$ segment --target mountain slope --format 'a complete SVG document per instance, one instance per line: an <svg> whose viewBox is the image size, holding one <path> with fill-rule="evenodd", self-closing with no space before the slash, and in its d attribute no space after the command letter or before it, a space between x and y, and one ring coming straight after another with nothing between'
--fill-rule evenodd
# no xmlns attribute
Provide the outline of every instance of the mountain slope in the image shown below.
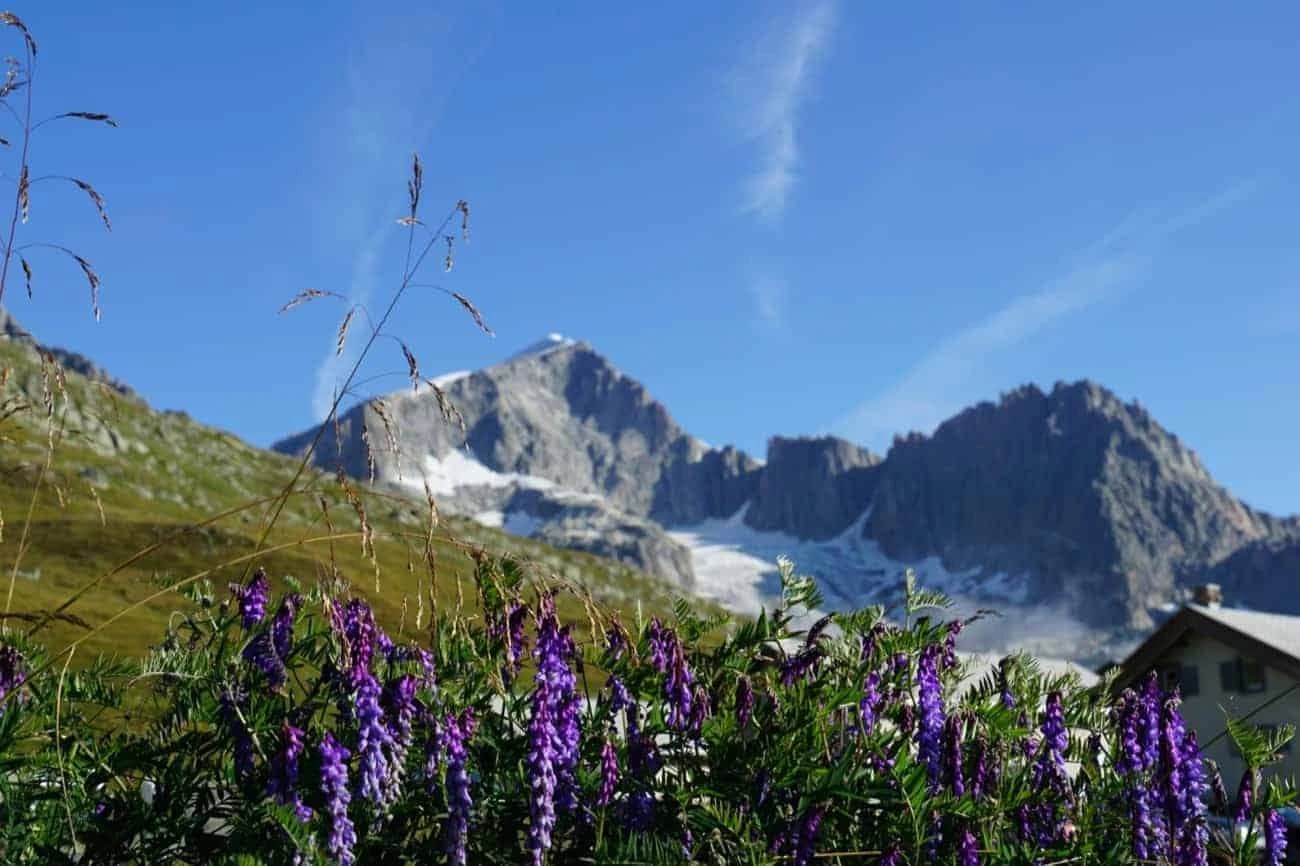
<svg viewBox="0 0 1300 866"><path fill-rule="evenodd" d="M929 437L915 435L897 440L883 466L873 497L873 512L863 531L893 557L937 555L952 568L972 567L1031 575L1030 596L1036 598L1063 597L1092 624L1150 625L1148 611L1172 599L1177 586L1194 580L1243 545L1264 538L1285 536L1296 524L1254 511L1216 484L1191 450L1160 426L1139 405L1125 403L1092 382L1058 384L1049 394L1029 385L1004 396L998 404L982 403L945 422Z"/></svg>
<svg viewBox="0 0 1300 866"><path fill-rule="evenodd" d="M484 370L446 378L446 396L464 416L465 432L445 421L432 390L394 395L352 409L339 427L340 439L320 451L322 467L341 454L346 471L364 475L368 440L380 480L420 487L426 478L450 509L564 546L597 550L691 586L734 607L751 610L774 594L775 555L786 552L823 580L832 604L856 605L897 595L903 568L914 567L923 581L976 603L992 602L1027 621L1039 616L1045 632L1133 634L1195 582L1212 577L1235 588L1238 600L1263 607L1300 583L1287 547L1300 537L1300 520L1276 518L1247 507L1214 481L1193 452L1135 403L1126 403L1093 382L1059 383L1049 393L1031 385L963 411L929 435L899 437L884 458L833 437L771 439L764 464L733 448L712 449L687 434L660 403L587 344L553 337ZM295 454L314 432L309 431L274 446ZM1276 566L1283 572L1266 577L1260 570Z"/></svg>
<svg viewBox="0 0 1300 866"><path fill-rule="evenodd" d="M742 505L755 490L757 463L734 449L714 450L686 434L641 384L623 374L590 347L555 335L493 367L443 379L446 397L463 419L463 426L448 421L432 388L395 393L351 408L325 433L316 464L327 469L341 464L346 472L365 478L372 458L377 480L422 489L427 482L446 510L498 520L497 515L525 516L538 534L556 544L613 557L689 587L693 578L688 552L664 533L661 526L722 516ZM309 430L272 445L276 451L300 454L317 432Z"/></svg>
<svg viewBox="0 0 1300 866"><path fill-rule="evenodd" d="M0 564L4 578L0 594L9 595L8 578L20 545L34 486L41 481L7 616L0 619L20 627L151 546L161 545L92 588L44 633L52 648L81 635L157 589L252 551L266 506L256 500L275 494L290 479L296 464L285 456L250 446L228 433L197 423L183 413L157 410L80 355L39 345L0 308ZM476 549L517 558L532 573L559 576L588 587L598 599L617 607L642 603L647 612L668 610L671 589L629 567L450 515L435 531L438 578L432 589L424 568L423 543L428 508L424 496L354 485L377 535L377 565L363 558L357 537L327 543L329 532L357 533L357 517L333 475L311 471L298 487L305 492L291 499L267 545L282 548L257 559L273 576L294 575L307 584L336 570L369 597L386 626L413 628L420 609L427 623L429 598L455 604L460 582L471 577ZM178 594L168 594L122 618L88 641L78 663L98 651L139 653L160 636L170 612L187 604ZM242 575L242 565L216 568L211 577L219 598L225 598L225 583ZM61 432L49 473L42 473L49 440L48 417ZM199 527L199 522L226 510L230 515Z"/></svg>

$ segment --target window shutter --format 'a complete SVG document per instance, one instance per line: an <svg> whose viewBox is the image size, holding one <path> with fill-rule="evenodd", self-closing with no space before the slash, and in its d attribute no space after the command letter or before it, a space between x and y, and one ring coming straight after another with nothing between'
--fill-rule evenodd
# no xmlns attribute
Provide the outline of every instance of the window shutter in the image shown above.
<svg viewBox="0 0 1300 866"><path fill-rule="evenodd" d="M1225 692L1241 692L1241 679L1240 668L1238 660L1234 660L1220 663L1221 689Z"/></svg>
<svg viewBox="0 0 1300 866"><path fill-rule="evenodd" d="M1182 666L1178 674L1182 697L1187 697L1194 696L1199 694L1199 672L1197 666Z"/></svg>

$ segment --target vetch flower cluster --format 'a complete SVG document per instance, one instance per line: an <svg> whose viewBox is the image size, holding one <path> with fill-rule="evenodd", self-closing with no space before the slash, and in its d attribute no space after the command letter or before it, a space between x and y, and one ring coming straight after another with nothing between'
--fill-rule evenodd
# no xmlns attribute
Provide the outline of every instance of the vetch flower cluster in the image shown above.
<svg viewBox="0 0 1300 866"><path fill-rule="evenodd" d="M17 691L26 681L25 665L23 657L13 645L0 645L0 717L4 714L6 707L6 700L11 693Z"/></svg>
<svg viewBox="0 0 1300 866"><path fill-rule="evenodd" d="M319 748L321 783L321 791L330 820L330 827L326 851L341 866L351 866L355 861L354 849L357 839L354 826L348 814L348 808L351 798L348 783L347 761L350 756L349 751L337 741L332 732L326 732Z"/></svg>
<svg viewBox="0 0 1300 866"><path fill-rule="evenodd" d="M918 761L927 768L932 789L938 787L942 766L942 740L945 721L945 710L943 701L942 686L938 670L939 647L930 644L921 651L917 666L917 686L919 717L916 733L918 752Z"/></svg>
<svg viewBox="0 0 1300 866"><path fill-rule="evenodd" d="M254 572L247 585L232 584L230 588L237 601L242 624L245 630L250 630L260 622L265 616L270 593L270 582L265 572L259 569Z"/></svg>
<svg viewBox="0 0 1300 866"><path fill-rule="evenodd" d="M445 845L452 863L462 866L467 862L467 849L470 813L473 804L467 767L468 757L467 745L474 732L476 721L472 709L465 709L458 715L448 715L442 729L442 740L447 762L446 777L446 788L449 814L446 822Z"/></svg>
<svg viewBox="0 0 1300 866"><path fill-rule="evenodd" d="M286 721L282 726L280 746L270 759L270 771L267 788L267 792L279 806L292 806L299 821L305 823L311 819L313 812L304 802L298 789L299 779L299 760L305 748L304 731Z"/></svg>

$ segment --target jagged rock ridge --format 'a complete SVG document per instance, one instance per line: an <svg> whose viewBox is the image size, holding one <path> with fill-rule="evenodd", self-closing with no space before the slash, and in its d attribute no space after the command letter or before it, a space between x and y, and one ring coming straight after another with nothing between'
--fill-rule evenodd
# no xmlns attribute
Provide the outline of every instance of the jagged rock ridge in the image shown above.
<svg viewBox="0 0 1300 866"><path fill-rule="evenodd" d="M587 344L554 336L496 366L447 380L446 395L465 418L465 432L445 422L432 393L404 393L353 408L326 437L317 459L363 477L368 471L367 440L381 481L421 485L425 476L448 507L492 519L502 514L551 543L603 552L689 586L697 559L664 531L740 515L747 529L809 543L834 543L843 564L843 536L852 529L876 556L898 564L937 559L947 572L985 576L988 587L1016 584L1026 603L1062 604L1090 625L1128 629L1150 625L1150 612L1207 575L1237 589L1240 601L1261 606L1297 584L1295 545L1300 523L1251 510L1214 481L1193 452L1136 405L1091 382L1058 383L1049 393L1031 385L968 409L941 425L933 434L898 437L884 459L840 438L772 438L764 464L734 448L711 448L686 433L663 406ZM291 453L300 451L315 431L308 431L274 446ZM1280 568L1282 575L1235 580L1234 574ZM399 448L386 447L385 417Z"/></svg>

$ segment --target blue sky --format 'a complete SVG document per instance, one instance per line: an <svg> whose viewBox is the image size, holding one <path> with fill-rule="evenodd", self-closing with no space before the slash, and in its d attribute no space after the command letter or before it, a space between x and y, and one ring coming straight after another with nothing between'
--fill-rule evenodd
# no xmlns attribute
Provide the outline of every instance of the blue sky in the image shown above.
<svg viewBox="0 0 1300 866"><path fill-rule="evenodd" d="M322 300L281 317L275 310L302 287L319 287L375 302L388 296L402 263L401 215L410 151L423 154L430 215L465 197L473 206L472 241L440 282L475 299L498 334L485 338L445 295L417 290L401 308L396 327L429 373L484 365L553 330L588 340L648 386L696 436L761 453L770 434L836 432L884 451L895 431L929 428L958 409L1024 383L1089 377L1142 404L1197 451L1217 478L1253 505L1285 513L1300 511L1296 384L1300 366L1300 58L1293 49L1300 9L1280 2L1230 10L1220 4L856 4L819 0L800 4L296 3L171 4L66 2L16 6L42 44L34 99L48 110L110 111L122 128L72 124L42 129L34 172L83 175L105 193L115 228L106 234L77 190L38 186L26 238L64 242L91 258L104 278L102 322L94 323L79 275L57 259L37 258L34 301L11 283L4 302L38 337L88 353L162 407L179 408L261 445L309 425L332 380L329 358L342 308ZM390 344L369 373L402 370L400 354Z"/></svg>

